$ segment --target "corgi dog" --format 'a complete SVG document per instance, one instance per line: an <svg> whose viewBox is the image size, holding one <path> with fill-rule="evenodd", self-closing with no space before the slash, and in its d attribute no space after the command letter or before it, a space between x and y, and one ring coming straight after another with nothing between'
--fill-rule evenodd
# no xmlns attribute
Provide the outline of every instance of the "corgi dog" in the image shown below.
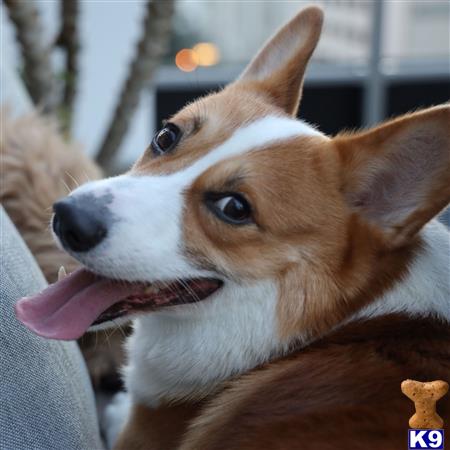
<svg viewBox="0 0 450 450"><path fill-rule="evenodd" d="M316 449L403 450L412 404L401 392L400 384L406 377L424 381L450 378L450 234L434 217L450 202L450 105L443 105L408 114L365 131L328 136L296 117L306 67L319 39L323 19L321 9L309 6L278 31L234 83L185 107L166 122L131 170L123 175L83 185L54 205L53 228L58 244L85 266L38 294L17 302L16 316L35 333L52 339L76 339L89 329L97 329L132 318L134 331L127 344L128 361L123 374L131 404L130 413L114 448L123 450ZM450 396L437 404L450 434Z"/></svg>

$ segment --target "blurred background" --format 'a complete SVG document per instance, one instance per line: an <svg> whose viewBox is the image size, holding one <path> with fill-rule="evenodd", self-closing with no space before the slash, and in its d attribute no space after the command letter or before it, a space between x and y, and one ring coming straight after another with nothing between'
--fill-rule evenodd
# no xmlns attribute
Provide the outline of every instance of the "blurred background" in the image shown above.
<svg viewBox="0 0 450 450"><path fill-rule="evenodd" d="M146 147L162 119L167 118L186 103L233 80L262 44L272 33L306 4L318 4L325 9L325 23L322 38L308 71L300 115L304 119L318 125L322 131L333 134L344 128L354 128L372 124L386 117L420 107L448 101L450 96L450 2L429 0L353 1L180 1L174 3L168 40L157 68L152 68L139 93L139 102L126 113L130 122L109 163L109 171L116 172L126 169ZM71 136L82 144L89 155L95 157L102 147L137 49L136 44L142 37L149 2L128 0L92 1L27 0L36 10L39 16L43 45L55 42L60 32L62 4L77 4L77 85L70 126ZM23 75L23 60L9 9L14 0L4 0L2 6L2 104L9 103L19 112L23 107L13 79ZM51 63L58 77L65 63L62 51L57 49L50 54Z"/></svg>

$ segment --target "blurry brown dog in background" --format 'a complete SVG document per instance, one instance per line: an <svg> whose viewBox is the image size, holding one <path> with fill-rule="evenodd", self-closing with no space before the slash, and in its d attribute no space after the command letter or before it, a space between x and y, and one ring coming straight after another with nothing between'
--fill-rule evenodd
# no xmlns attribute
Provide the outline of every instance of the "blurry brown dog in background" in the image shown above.
<svg viewBox="0 0 450 450"><path fill-rule="evenodd" d="M60 266L64 266L68 274L80 265L66 253L57 248L49 227L53 203L84 182L101 178L101 169L75 145L64 140L54 123L34 113L16 119L5 109L1 111L2 132L0 138L0 150L2 157L2 163L0 167L0 201L36 259L48 283L56 282ZM79 342L95 389L117 390L121 384L117 369L123 361L122 343L124 335L121 330L112 332L87 333Z"/></svg>

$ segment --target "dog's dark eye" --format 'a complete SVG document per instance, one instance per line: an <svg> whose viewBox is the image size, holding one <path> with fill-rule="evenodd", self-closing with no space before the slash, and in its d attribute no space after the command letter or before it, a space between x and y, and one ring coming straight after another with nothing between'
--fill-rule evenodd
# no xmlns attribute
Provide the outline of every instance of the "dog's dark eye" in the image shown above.
<svg viewBox="0 0 450 450"><path fill-rule="evenodd" d="M206 197L206 205L217 217L226 222L236 225L240 225L247 224L252 222L252 210L250 205L243 195L236 193L228 193L224 194L210 193Z"/></svg>
<svg viewBox="0 0 450 450"><path fill-rule="evenodd" d="M181 131L175 124L171 123L167 123L163 128L156 133L152 141L151 146L153 153L157 156L161 155L165 153L169 152L174 149L178 142L181 136Z"/></svg>

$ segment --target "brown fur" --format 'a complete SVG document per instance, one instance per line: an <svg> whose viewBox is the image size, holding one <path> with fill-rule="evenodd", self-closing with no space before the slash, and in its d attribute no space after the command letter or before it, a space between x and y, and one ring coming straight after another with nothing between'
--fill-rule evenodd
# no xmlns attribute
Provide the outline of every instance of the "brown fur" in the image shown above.
<svg viewBox="0 0 450 450"><path fill-rule="evenodd" d="M140 405L135 405L131 414L131 419L125 433L121 434L118 441L115 446L115 450L166 450L178 448L183 440L185 431L191 422L199 413L203 404L201 403L185 403L181 404L169 404L153 410Z"/></svg>
<svg viewBox="0 0 450 450"><path fill-rule="evenodd" d="M406 272L408 264L420 243L413 238L398 248L391 249L382 231L370 224L349 205L342 194L342 173L356 173L335 157L338 152L343 152L345 138L330 140L323 138L300 137L287 143L237 157L213 167L198 178L188 193L184 225L188 252L202 267L212 268L229 276L235 273L246 279L279 278L282 299L279 305L280 323L287 337L314 324L313 335L322 333L384 292ZM228 190L244 193L254 207L255 226L246 227L230 227L209 213L203 205L203 192ZM423 219L422 225L448 201L447 180L450 169L442 170L443 178L433 180L441 189L427 205L430 211ZM414 126L415 116L407 116L388 125L393 129L398 124ZM437 108L428 111L425 117L448 114L448 108ZM379 132L378 128L369 133L372 140ZM365 154L366 148L358 146L359 153ZM350 143L359 138L351 136Z"/></svg>
<svg viewBox="0 0 450 450"><path fill-rule="evenodd" d="M68 272L72 271L80 265L66 253L58 249L52 237L49 226L53 203L58 199L65 196L79 184L100 178L101 171L78 147L65 141L59 134L54 123L41 117L36 112L14 120L4 108L1 119L2 129L0 140L0 150L2 155L0 197L1 202L35 257L48 282L56 281L59 267L63 264Z"/></svg>
<svg viewBox="0 0 450 450"><path fill-rule="evenodd" d="M320 8L311 6L306 8L283 27L273 36L250 63L237 82L245 89L258 91L268 98L270 103L291 115L296 115L301 96L304 76L308 62L318 42L321 32L323 20L323 15ZM278 61L268 62L272 57Z"/></svg>
<svg viewBox="0 0 450 450"><path fill-rule="evenodd" d="M390 247L400 246L407 242L430 220L448 204L450 195L450 105L446 104L402 116L379 126L371 130L353 135L345 135L335 138L335 144L344 169L342 190L348 201L361 216L381 229L384 235L386 244ZM403 203L415 201L416 206L406 217L402 209ZM379 211L394 209L395 213L385 217ZM387 190L391 196L374 195L377 191Z"/></svg>
<svg viewBox="0 0 450 450"><path fill-rule="evenodd" d="M1 114L2 132L0 136L0 150L2 161L0 168L0 201L27 244L48 282L56 282L59 267L63 265L68 273L79 267L79 263L57 247L50 231L50 220L52 213L52 204L82 183L101 178L101 169L75 145L64 140L59 133L55 123L34 113L15 119L11 117L7 109L2 109ZM124 358L122 347L123 336L121 332L110 333L109 339L104 333L94 334L87 334L81 338L80 343L94 386L107 385L112 388L118 384L117 370Z"/></svg>
<svg viewBox="0 0 450 450"><path fill-rule="evenodd" d="M411 377L426 380L450 376L450 327L431 318L383 317L339 327L354 313L381 296L405 276L423 244L416 233L450 201L450 106L445 105L399 118L368 131L334 138L303 136L225 160L202 173L186 193L186 206L183 219L185 251L195 264L241 281L271 279L278 282L277 315L281 339L291 342L294 335L313 342L310 346L221 386L186 430L186 418L165 404L150 413L138 407L121 437L121 449L244 450L318 449L392 450L406 447L406 429L411 406L400 391L401 380ZM146 154L134 168L135 173L167 173L186 166L229 137L238 126L269 114L295 115L306 66L320 34L322 15L316 8L308 8L291 21L260 52L238 81L218 94L192 104L171 119L188 133L172 154L155 159ZM204 194L208 192L238 192L251 202L253 224L232 227L218 219L205 207ZM163 418L175 426L177 439L172 447L163 441L165 430L157 425ZM445 418L450 413L450 399L439 405ZM151 431L143 417L156 421ZM178 437L185 432L184 442L178 446Z"/></svg>
<svg viewBox="0 0 450 450"><path fill-rule="evenodd" d="M439 323L431 319L411 319L395 315L358 323L350 324L288 357L251 372L227 384L222 392L210 399L195 419L197 405L171 407L166 405L151 412L142 407L138 407L139 418L131 423L122 436L120 450L223 450L227 449L252 450L281 450L290 449L331 450L351 449L358 450L400 450L406 447L408 419L414 409L412 404L402 393L400 387L402 381L409 377L421 380L448 378L450 371L450 330L447 324ZM438 404L438 411L445 421L445 432L450 433L450 396L446 396ZM173 447L163 442L173 432L176 439ZM193 417L189 425L186 429L186 417ZM184 433L182 444L178 445L178 437ZM179 417L180 409L189 413ZM167 434L168 425L172 432Z"/></svg>
<svg viewBox="0 0 450 450"><path fill-rule="evenodd" d="M177 147L177 151L154 159L149 148L134 166L132 172L137 174L160 173L171 173L185 167L227 139L238 128L268 114L295 115L298 107L306 67L319 38L322 25L322 13L318 7L310 7L305 9L275 35L249 65L237 82L226 87L223 91L198 100L184 108L168 120L179 126L183 132L183 137ZM288 46L293 50L286 56L288 61L281 61L276 70L266 73L263 66L266 59L276 51Z"/></svg>
<svg viewBox="0 0 450 450"><path fill-rule="evenodd" d="M167 174L175 172L190 165L195 161L226 140L240 127L270 113L282 114L281 110L273 107L263 96L231 85L218 93L207 96L187 106L167 121L175 123L183 131L183 135L175 151L158 157L153 156L149 147L133 167L131 172L135 174Z"/></svg>

